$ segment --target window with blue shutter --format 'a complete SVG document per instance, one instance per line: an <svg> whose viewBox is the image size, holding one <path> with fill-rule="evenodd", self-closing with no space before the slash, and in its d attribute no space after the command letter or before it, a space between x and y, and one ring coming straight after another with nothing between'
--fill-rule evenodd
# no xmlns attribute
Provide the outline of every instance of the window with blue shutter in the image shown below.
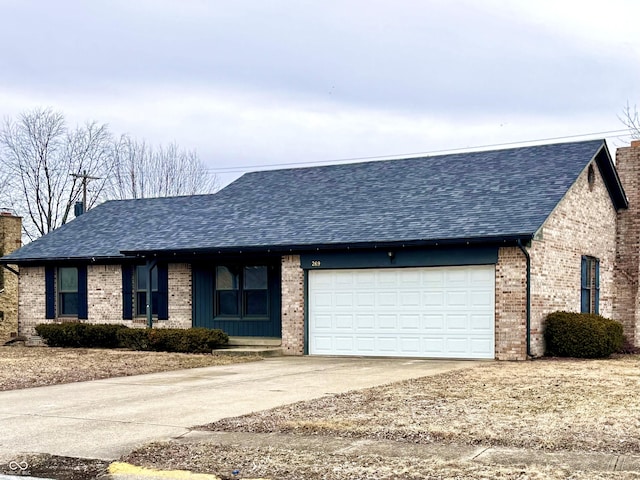
<svg viewBox="0 0 640 480"><path fill-rule="evenodd" d="M600 283L599 278L600 274L599 261L596 257L582 256L581 263L581 313L592 313L599 314L599 297Z"/></svg>
<svg viewBox="0 0 640 480"><path fill-rule="evenodd" d="M81 265L77 267L78 281L78 290L77 294L78 304L77 315L79 320L84 320L88 319L88 315L87 274L87 265Z"/></svg>
<svg viewBox="0 0 640 480"><path fill-rule="evenodd" d="M122 315L124 320L132 320L133 318L133 266L129 265L122 265L122 281L123 303L123 311Z"/></svg>
<svg viewBox="0 0 640 480"><path fill-rule="evenodd" d="M54 319L57 317L76 317L82 320L88 319L87 265L79 265L79 266L55 268L51 266L45 267L45 318L50 319Z"/></svg>
<svg viewBox="0 0 640 480"><path fill-rule="evenodd" d="M45 269L45 319L55 319L56 315L55 308L55 299L56 295L55 282L55 268L51 266L47 266Z"/></svg>

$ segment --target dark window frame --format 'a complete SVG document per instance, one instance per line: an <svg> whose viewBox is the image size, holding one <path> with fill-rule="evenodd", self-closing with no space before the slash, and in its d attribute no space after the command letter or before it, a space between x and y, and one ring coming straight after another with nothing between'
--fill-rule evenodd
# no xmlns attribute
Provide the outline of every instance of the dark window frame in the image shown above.
<svg viewBox="0 0 640 480"><path fill-rule="evenodd" d="M56 289L57 311L58 317L78 317L79 315L80 292L79 269L74 266L66 266L64 267L58 267L56 271ZM68 271L75 270L75 289L63 288L62 280L63 274L63 270Z"/></svg>
<svg viewBox="0 0 640 480"><path fill-rule="evenodd" d="M147 272L147 265L143 264L141 265L135 265L133 269L133 284L132 286L134 317L146 317L146 298L147 290L146 286ZM152 298L151 302L152 310L152 316L157 318L159 311L160 294L159 285L159 269L157 265L152 271ZM142 288L140 282L144 278L144 284Z"/></svg>
<svg viewBox="0 0 640 480"><path fill-rule="evenodd" d="M581 261L581 313L588 313L599 314L600 280L600 262L598 258L591 256L583 255Z"/></svg>
<svg viewBox="0 0 640 480"><path fill-rule="evenodd" d="M270 296L271 288L269 280L269 265L257 263L248 263L244 264L231 264L217 265L214 269L214 318L221 320L253 320L266 321L270 320L271 310L271 303ZM246 285L249 278L248 269L263 269L262 278L253 278L263 283L263 287L252 285ZM230 275L231 284L225 288L218 288L222 269L226 269ZM259 308L261 311L257 313L251 313L251 309ZM228 313L224 312L225 307ZM259 303L255 303L257 299Z"/></svg>

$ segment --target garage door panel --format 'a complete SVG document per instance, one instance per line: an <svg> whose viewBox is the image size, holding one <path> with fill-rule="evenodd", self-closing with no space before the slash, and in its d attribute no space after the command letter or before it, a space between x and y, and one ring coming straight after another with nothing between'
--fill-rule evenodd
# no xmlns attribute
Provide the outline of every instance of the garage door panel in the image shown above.
<svg viewBox="0 0 640 480"><path fill-rule="evenodd" d="M318 293L314 292L312 300L316 309L320 309L327 308L333 311L333 306L334 296L330 293Z"/></svg>
<svg viewBox="0 0 640 480"><path fill-rule="evenodd" d="M442 291L428 291L423 293L423 305L427 307L444 307L445 303L445 293Z"/></svg>
<svg viewBox="0 0 640 480"><path fill-rule="evenodd" d="M354 328L354 319L353 315L349 314L339 314L335 316L335 328L338 330L346 330L344 329L353 330Z"/></svg>
<svg viewBox="0 0 640 480"><path fill-rule="evenodd" d="M468 267L434 267L395 269L329 270L311 271L309 275L309 353L316 354L398 356L454 358L494 358L494 334L495 266L472 266Z"/></svg>
<svg viewBox="0 0 640 480"><path fill-rule="evenodd" d="M420 321L421 319L419 314L401 314L399 317L399 329L403 331L408 330L414 330L419 331L420 327Z"/></svg>
<svg viewBox="0 0 640 480"><path fill-rule="evenodd" d="M424 343L424 349L426 356L433 357L444 357L446 352L445 347L445 338L440 336L434 337L429 336L424 338L423 345Z"/></svg>
<svg viewBox="0 0 640 480"><path fill-rule="evenodd" d="M387 354L394 353L398 351L398 338L395 336L379 336L377 339L377 349L382 355Z"/></svg>
<svg viewBox="0 0 640 480"><path fill-rule="evenodd" d="M356 338L356 352L362 355L371 354L375 354L376 348L376 341L375 337L371 336L360 336Z"/></svg>
<svg viewBox="0 0 640 480"><path fill-rule="evenodd" d="M445 314L429 314L427 315L423 315L424 322L423 325L424 330L427 331L432 335L438 333L444 333L445 327Z"/></svg>
<svg viewBox="0 0 640 480"><path fill-rule="evenodd" d="M377 301L377 306L380 307L394 307L394 308L398 306L398 296L396 292L381 291L378 293L376 293Z"/></svg>
<svg viewBox="0 0 640 480"><path fill-rule="evenodd" d="M329 335L315 334L312 340L312 349L318 353L323 354L330 354L333 350L333 335Z"/></svg>
<svg viewBox="0 0 640 480"><path fill-rule="evenodd" d="M356 295L356 303L358 307L375 307L375 294L372 292L358 292Z"/></svg>
<svg viewBox="0 0 640 480"><path fill-rule="evenodd" d="M446 307L449 308L462 307L466 309L468 306L469 301L468 300L468 291L447 291L446 294Z"/></svg>
<svg viewBox="0 0 640 480"><path fill-rule="evenodd" d="M356 328L360 331L373 330L375 327L375 314L356 314Z"/></svg>
<svg viewBox="0 0 640 480"><path fill-rule="evenodd" d="M469 320L468 315L464 314L458 315L454 314L446 315L446 325L447 331L452 332L466 332L469 328Z"/></svg>
<svg viewBox="0 0 640 480"><path fill-rule="evenodd" d="M419 307L421 302L421 298L420 291L409 291L407 292L401 292L399 296L400 303L400 307Z"/></svg>
<svg viewBox="0 0 640 480"><path fill-rule="evenodd" d="M331 330L332 328L333 315L329 314L316 314L315 319L316 321L315 326L316 330Z"/></svg>
<svg viewBox="0 0 640 480"><path fill-rule="evenodd" d="M397 322L398 316L395 314L380 314L376 317L378 318L377 327L382 330L397 330Z"/></svg>
<svg viewBox="0 0 640 480"><path fill-rule="evenodd" d="M351 293L336 293L335 296L335 306L338 307L353 307L354 299L353 300L354 295Z"/></svg>

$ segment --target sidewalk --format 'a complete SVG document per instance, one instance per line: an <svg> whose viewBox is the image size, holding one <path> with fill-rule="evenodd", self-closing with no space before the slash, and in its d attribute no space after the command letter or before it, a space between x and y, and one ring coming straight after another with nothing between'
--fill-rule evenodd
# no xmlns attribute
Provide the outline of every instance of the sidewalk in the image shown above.
<svg viewBox="0 0 640 480"><path fill-rule="evenodd" d="M466 445L442 444L416 444L394 441L381 441L365 439L351 439L335 437L225 432L193 431L174 441L181 442L210 442L221 445L241 445L251 447L266 447L276 445L287 445L290 449L314 450L329 454L349 453L370 454L388 457L399 457L467 461L506 465L562 465L584 471L633 471L640 472L640 455L622 455L593 452L547 452L536 450L499 447L478 447Z"/></svg>
<svg viewBox="0 0 640 480"><path fill-rule="evenodd" d="M477 447L465 445L435 444L422 445L393 441L380 441L364 439L349 439L336 437L246 433L193 431L173 441L181 443L211 443L222 446L241 445L252 448L284 445L293 450L314 451L329 455L353 453L360 455L378 455L386 457L406 457L408 462L417 459L470 462L508 466L520 466L539 465L564 467L576 471L591 472L640 472L640 456L610 454L595 452L548 452L526 449L498 447ZM157 472L157 476L149 472L144 475L122 473L109 475L112 480L124 480L166 478L162 472ZM172 478L217 478L214 476L200 476L184 472L184 476Z"/></svg>

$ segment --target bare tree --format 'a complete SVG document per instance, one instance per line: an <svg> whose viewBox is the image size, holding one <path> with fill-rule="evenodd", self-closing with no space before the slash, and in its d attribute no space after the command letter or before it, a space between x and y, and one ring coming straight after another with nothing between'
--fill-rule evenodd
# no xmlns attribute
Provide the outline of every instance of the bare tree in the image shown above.
<svg viewBox="0 0 640 480"><path fill-rule="evenodd" d="M158 197L212 193L218 189L217 179L214 175L209 173L203 163L195 152L181 149L174 143L154 148L143 141L137 141L124 134L114 146L114 164L109 187L109 197L117 199Z"/></svg>
<svg viewBox="0 0 640 480"><path fill-rule="evenodd" d="M5 188L0 191L1 203L8 202L13 209L23 217L23 233L31 240L47 233L67 222L74 204L81 196L82 180L69 174L87 171L102 179L96 181L92 192L87 199L88 207L100 200L111 168L111 136L106 125L88 123L73 130L67 129L63 114L49 109L38 108L20 115L17 121L7 119L0 133L0 155L6 181Z"/></svg>
<svg viewBox="0 0 640 480"><path fill-rule="evenodd" d="M632 108L628 102L623 110L622 114L619 118L624 125L630 130L630 134L633 139L640 139L640 117L636 104Z"/></svg>

